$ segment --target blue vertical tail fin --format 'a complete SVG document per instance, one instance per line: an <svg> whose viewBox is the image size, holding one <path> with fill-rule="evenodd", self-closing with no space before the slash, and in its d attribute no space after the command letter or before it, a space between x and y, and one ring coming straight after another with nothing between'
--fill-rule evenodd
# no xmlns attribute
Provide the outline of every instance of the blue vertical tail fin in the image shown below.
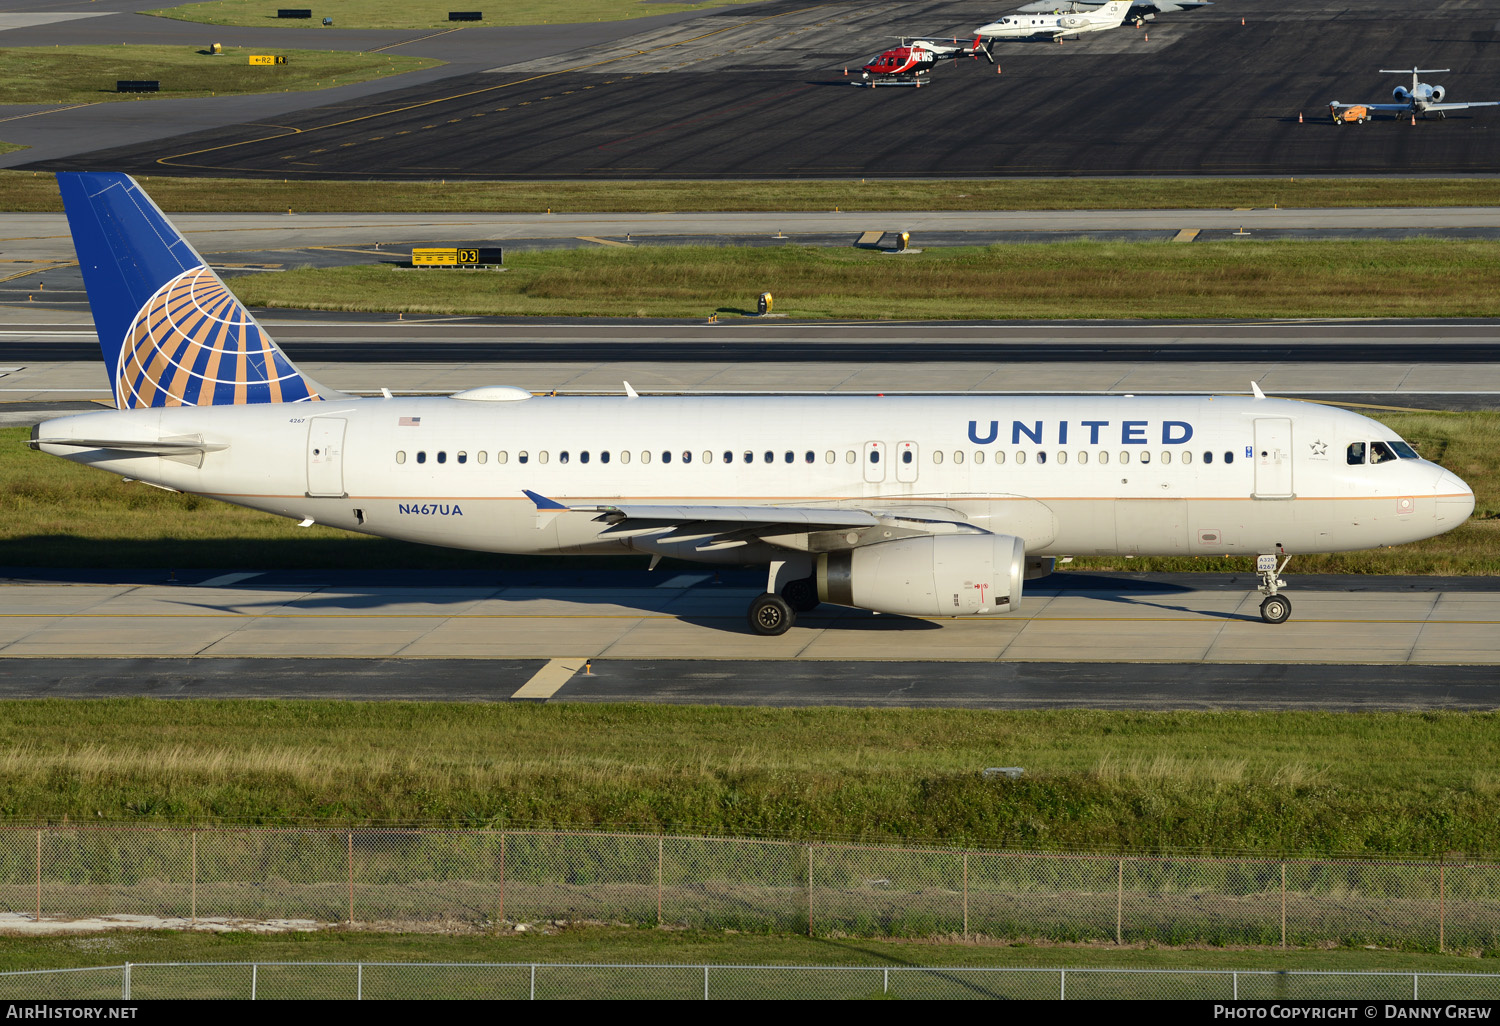
<svg viewBox="0 0 1500 1026"><path fill-rule="evenodd" d="M58 182L116 403L119 409L187 405L221 405L316 401L336 397L300 372L130 175L114 173L58 173Z"/></svg>

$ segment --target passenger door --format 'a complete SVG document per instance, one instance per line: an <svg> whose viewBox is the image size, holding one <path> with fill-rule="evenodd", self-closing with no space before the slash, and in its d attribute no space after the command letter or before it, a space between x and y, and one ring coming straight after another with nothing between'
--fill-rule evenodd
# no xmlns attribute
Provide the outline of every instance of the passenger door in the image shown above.
<svg viewBox="0 0 1500 1026"><path fill-rule="evenodd" d="M913 483L917 481L919 473L919 447L917 443L910 441L897 442L895 453L895 474L897 482L908 483Z"/></svg>
<svg viewBox="0 0 1500 1026"><path fill-rule="evenodd" d="M307 495L314 497L341 497L345 495L342 470L342 462L344 438L347 421L341 418L313 417L308 424L307 459Z"/></svg>
<svg viewBox="0 0 1500 1026"><path fill-rule="evenodd" d="M1254 497L1260 499L1283 499L1293 497L1292 436L1292 421L1288 418L1257 418L1254 422L1254 436L1255 440L1254 461L1255 468Z"/></svg>

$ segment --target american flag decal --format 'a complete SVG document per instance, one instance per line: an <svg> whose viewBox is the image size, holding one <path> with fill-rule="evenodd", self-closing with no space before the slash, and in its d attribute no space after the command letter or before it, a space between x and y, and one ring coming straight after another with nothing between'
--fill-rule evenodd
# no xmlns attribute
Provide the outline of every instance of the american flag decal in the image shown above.
<svg viewBox="0 0 1500 1026"><path fill-rule="evenodd" d="M398 426L407 427L415 427L420 426L421 417L407 417L399 418Z"/></svg>

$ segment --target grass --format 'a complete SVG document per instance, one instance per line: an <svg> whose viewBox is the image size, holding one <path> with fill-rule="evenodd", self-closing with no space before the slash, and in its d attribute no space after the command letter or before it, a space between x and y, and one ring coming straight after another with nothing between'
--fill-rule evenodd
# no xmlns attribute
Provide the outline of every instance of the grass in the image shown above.
<svg viewBox="0 0 1500 1026"><path fill-rule="evenodd" d="M163 210L179 212L282 212L289 208L305 212L555 212L560 213L686 211L879 211L1133 209L1223 209L1265 207L1410 207L1414 196L1406 179L1181 179L866 181L379 182L318 182L233 179L143 177L139 180ZM50 173L0 171L0 211L62 211L61 201ZM1422 206L1491 206L1500 204L1500 179L1423 179Z"/></svg>
<svg viewBox="0 0 1500 1026"><path fill-rule="evenodd" d="M565 560L470 553L371 538L320 526L299 529L294 521L198 497L165 492L25 448L28 428L0 428L0 566L132 568L210 568L271 569L283 567L354 569L370 567L504 569L579 565ZM1379 413L1376 417L1426 455L1454 471L1476 490L1476 513L1467 523L1447 534L1396 548L1320 556L1299 556L1294 565L1298 573L1500 574L1500 412ZM1244 571L1249 559L1085 557L1072 564L1076 569L1187 570ZM625 557L624 566L640 566L640 559Z"/></svg>
<svg viewBox="0 0 1500 1026"><path fill-rule="evenodd" d="M753 298L761 291L773 292L776 312L803 318L925 319L930 318L1210 318L1488 316L1500 315L1500 240L1370 240L1340 241L1230 241L1187 244L1080 241L1042 244L946 248L900 258L861 250L805 247L608 247L511 253L505 275L406 271L390 265L301 270L235 279L230 286L246 303L272 307L441 314L679 317L753 313Z"/></svg>
<svg viewBox="0 0 1500 1026"><path fill-rule="evenodd" d="M140 12L172 19L229 26L321 27L322 18L330 16L338 29L410 29L463 27L474 23L451 23L447 14L456 8L450 0L333 0L307 1L314 17L307 21L278 19L276 11L286 4L277 0L218 0ZM707 0L697 3L644 3L640 0L506 0L498 4L492 1L466 5L462 9L483 11L483 26L513 26L614 21L707 9L729 3L746 3L754 0Z"/></svg>
<svg viewBox="0 0 1500 1026"><path fill-rule="evenodd" d="M459 827L546 827L945 843L1004 848L1380 855L1500 852L1500 719L1492 713L1154 712L694 708L681 706L131 700L0 701L0 815L16 821L297 824L425 823ZM1027 776L1014 781L983 778L979 770L994 765L1024 765Z"/></svg>
<svg viewBox="0 0 1500 1026"><path fill-rule="evenodd" d="M480 962L501 962L908 966L1310 970L1486 973L1500 970L1491 960L1462 955L1361 949L1313 950L1126 948L1024 944L936 944L924 941L750 935L727 932L642 929L611 926L573 926L563 929L491 936L338 932L270 936L242 933L216 935L158 931L63 937L0 937L0 971L160 962Z"/></svg>
<svg viewBox="0 0 1500 1026"><path fill-rule="evenodd" d="M29 148L29 145L23 144L17 144L0 141L0 154L10 153Z"/></svg>
<svg viewBox="0 0 1500 1026"><path fill-rule="evenodd" d="M332 51L227 49L218 57L186 45L97 46L0 48L0 103L91 103L105 101L312 90L359 82L443 64L435 59ZM160 80L160 93L116 93L116 80ZM287 56L285 66L250 67L247 56L265 52Z"/></svg>

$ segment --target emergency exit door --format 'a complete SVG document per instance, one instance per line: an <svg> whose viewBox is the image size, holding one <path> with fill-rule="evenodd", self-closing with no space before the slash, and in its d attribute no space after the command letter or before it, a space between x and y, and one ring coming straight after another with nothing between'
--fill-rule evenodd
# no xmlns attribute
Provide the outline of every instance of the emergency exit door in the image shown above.
<svg viewBox="0 0 1500 1026"><path fill-rule="evenodd" d="M339 497L345 495L342 464L346 420L339 418L314 417L310 420L308 426L307 457L307 492L308 496Z"/></svg>
<svg viewBox="0 0 1500 1026"><path fill-rule="evenodd" d="M1287 418L1259 418L1254 421L1254 451L1253 456L1255 471L1254 494L1255 498L1291 498L1293 493L1292 438L1292 421Z"/></svg>

